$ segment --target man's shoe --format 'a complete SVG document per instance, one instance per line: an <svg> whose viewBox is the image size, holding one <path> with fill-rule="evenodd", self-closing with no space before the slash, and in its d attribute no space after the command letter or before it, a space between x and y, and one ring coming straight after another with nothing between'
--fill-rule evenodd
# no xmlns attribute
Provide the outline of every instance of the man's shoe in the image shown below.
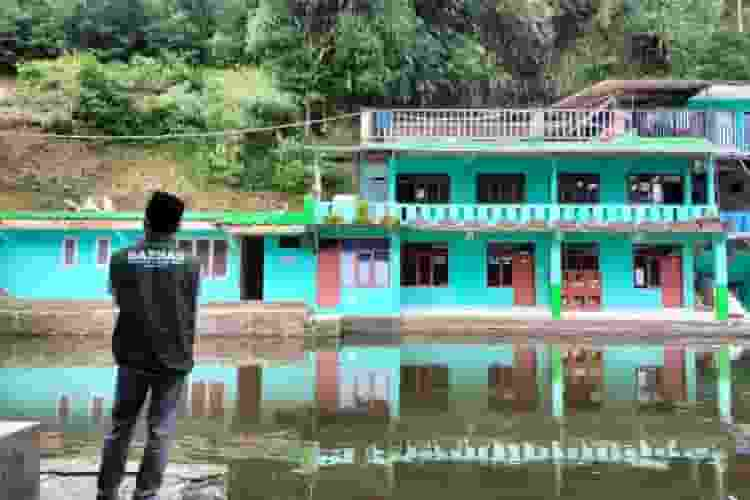
<svg viewBox="0 0 750 500"><path fill-rule="evenodd" d="M149 492L138 492L137 490L133 492L132 500L159 500L159 496L155 493Z"/></svg>

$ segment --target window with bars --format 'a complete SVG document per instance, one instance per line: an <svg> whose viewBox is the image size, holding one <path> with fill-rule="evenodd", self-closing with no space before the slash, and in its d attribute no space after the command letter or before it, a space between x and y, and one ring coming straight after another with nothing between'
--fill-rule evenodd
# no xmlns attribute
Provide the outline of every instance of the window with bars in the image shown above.
<svg viewBox="0 0 750 500"><path fill-rule="evenodd" d="M78 240L75 238L64 238L63 243L63 262L64 266L75 266L78 262Z"/></svg>
<svg viewBox="0 0 750 500"><path fill-rule="evenodd" d="M448 249L447 244L405 244L403 248L402 273L402 286L423 287L447 287L449 278L448 263Z"/></svg>
<svg viewBox="0 0 750 500"><path fill-rule="evenodd" d="M107 238L98 238L96 244L96 263L98 267L105 267L109 265L111 254L111 239Z"/></svg>
<svg viewBox="0 0 750 500"><path fill-rule="evenodd" d="M396 195L398 203L450 203L450 177L446 174L402 175L400 173L397 177L397 191Z"/></svg>
<svg viewBox="0 0 750 500"><path fill-rule="evenodd" d="M487 286L493 288L512 287L512 255L489 251L488 253L487 270Z"/></svg>
<svg viewBox="0 0 750 500"><path fill-rule="evenodd" d="M388 250L378 249L358 249L355 253L355 287L376 287L381 288L389 286L389 271L388 267L389 257Z"/></svg>
<svg viewBox="0 0 750 500"><path fill-rule="evenodd" d="M521 203L525 202L525 195L524 191L525 183L524 176L520 174L480 174L477 178L477 203L496 203L500 204Z"/></svg>
<svg viewBox="0 0 750 500"><path fill-rule="evenodd" d="M199 258L201 265L201 277L206 278L225 278L228 274L228 242L224 240L197 239L199 240L178 240L178 249L188 254Z"/></svg>

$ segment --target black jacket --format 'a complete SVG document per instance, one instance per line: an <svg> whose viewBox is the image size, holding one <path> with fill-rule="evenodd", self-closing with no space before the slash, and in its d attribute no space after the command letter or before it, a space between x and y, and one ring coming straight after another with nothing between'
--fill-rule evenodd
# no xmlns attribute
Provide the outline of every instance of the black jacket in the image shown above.
<svg viewBox="0 0 750 500"><path fill-rule="evenodd" d="M200 264L198 259L178 250L175 239L152 239L113 253L110 264L110 287L119 310L113 336L113 355L117 363L150 374L188 374L194 366L193 350L200 282Z"/></svg>

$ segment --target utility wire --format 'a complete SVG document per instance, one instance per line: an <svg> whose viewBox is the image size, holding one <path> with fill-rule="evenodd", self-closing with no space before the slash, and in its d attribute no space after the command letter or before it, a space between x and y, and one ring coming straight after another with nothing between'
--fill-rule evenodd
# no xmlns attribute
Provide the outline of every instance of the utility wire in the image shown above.
<svg viewBox="0 0 750 500"><path fill-rule="evenodd" d="M265 127L238 129L231 129L219 131L196 133L153 135L116 136L98 135L75 135L32 133L28 133L13 131L0 131L0 137L16 136L21 137L56 138L62 139L91 140L140 140L182 138L212 137L241 135L250 133L272 131L290 128L303 127L310 124L327 122L360 116L362 112L338 115L333 117L315 120L297 122Z"/></svg>

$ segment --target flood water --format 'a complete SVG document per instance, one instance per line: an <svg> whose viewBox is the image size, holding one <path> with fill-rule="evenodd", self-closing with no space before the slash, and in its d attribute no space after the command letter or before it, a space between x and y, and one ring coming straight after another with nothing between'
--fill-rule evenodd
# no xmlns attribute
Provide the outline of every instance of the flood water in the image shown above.
<svg viewBox="0 0 750 500"><path fill-rule="evenodd" d="M546 343L512 339L444 339L438 342L410 341L395 337L374 339L361 335L329 342L291 341L286 344L248 340L200 338L196 347L196 364L182 397L171 462L227 464L227 487L229 499L406 499L565 498L588 499L750 499L750 484L743 480L750 469L750 446L745 443L741 432L750 433L750 351L742 345L692 341L646 342L621 339L583 344ZM40 420L42 458L98 457L111 410L116 370L111 356L111 339L22 339L0 335L0 420ZM145 434L145 421L140 420L129 458L139 461Z"/></svg>

